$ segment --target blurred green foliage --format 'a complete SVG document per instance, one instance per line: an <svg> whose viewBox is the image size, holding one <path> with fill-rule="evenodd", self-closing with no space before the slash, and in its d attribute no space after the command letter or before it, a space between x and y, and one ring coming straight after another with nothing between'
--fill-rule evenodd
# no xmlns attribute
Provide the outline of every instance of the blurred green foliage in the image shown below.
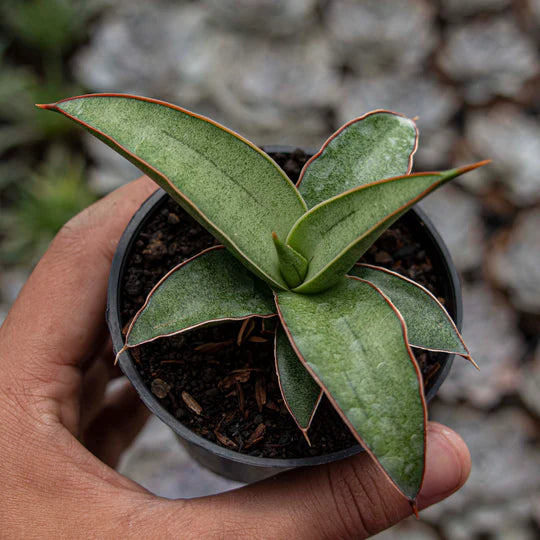
<svg viewBox="0 0 540 540"><path fill-rule="evenodd" d="M30 47L38 51L49 60L54 60L60 58L78 41L82 40L86 36L88 20L98 12L102 2L83 0L32 0L14 1L2 1L2 15L13 35Z"/></svg>
<svg viewBox="0 0 540 540"><path fill-rule="evenodd" d="M85 177L86 163L83 156L79 133L59 115L43 114L34 104L52 102L68 96L87 92L73 78L69 65L72 54L87 40L92 23L102 11L105 4L104 0L0 0L0 154L2 161L0 168L0 265L22 265L35 263L59 228L71 217L97 198L89 188Z"/></svg>
<svg viewBox="0 0 540 540"><path fill-rule="evenodd" d="M46 115L53 118L45 118L34 105L38 103L56 101L60 96L75 95L82 93L82 89L78 86L63 79L48 76L40 77L31 69L11 64L6 58L4 52L0 50L0 155L13 147L35 143L42 141L47 142L54 138L63 137L74 129L58 115Z"/></svg>
<svg viewBox="0 0 540 540"><path fill-rule="evenodd" d="M101 2L78 0L36 0L10 1L2 0L0 7L3 41L0 46L0 154L17 145L34 143L44 139L64 136L73 129L59 118L46 118L33 107L35 103L55 101L65 96L83 93L84 89L72 81L67 64L69 56L75 46L86 39L90 20L98 13Z"/></svg>
<svg viewBox="0 0 540 540"><path fill-rule="evenodd" d="M96 194L88 187L85 176L85 164L81 157L70 155L67 150L59 146L52 146L45 160L34 172L27 172L18 186L19 194L18 200L0 216L0 224L4 236L0 246L0 258L4 264L34 264L43 253L54 236L65 222L96 200Z"/></svg>

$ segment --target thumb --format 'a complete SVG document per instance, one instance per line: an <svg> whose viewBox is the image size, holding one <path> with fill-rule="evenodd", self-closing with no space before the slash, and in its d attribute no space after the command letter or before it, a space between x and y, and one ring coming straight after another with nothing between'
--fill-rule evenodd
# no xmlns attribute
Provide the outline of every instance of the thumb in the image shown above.
<svg viewBox="0 0 540 540"><path fill-rule="evenodd" d="M191 501L196 530L211 537L230 533L269 538L365 538L390 527L411 514L412 510L407 500L393 487L366 453L330 465L292 471L239 490L212 497ZM418 499L418 507L422 509L447 497L462 486L469 475L471 464L469 452L463 440L453 431L438 423L429 422L425 480Z"/></svg>

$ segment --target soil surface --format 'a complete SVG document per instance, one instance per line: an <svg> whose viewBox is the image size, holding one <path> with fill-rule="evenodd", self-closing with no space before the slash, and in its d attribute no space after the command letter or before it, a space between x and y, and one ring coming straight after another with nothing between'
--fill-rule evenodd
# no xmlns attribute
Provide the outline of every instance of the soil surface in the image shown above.
<svg viewBox="0 0 540 540"><path fill-rule="evenodd" d="M309 431L311 448L290 416L281 398L274 367L272 320L253 318L250 323L231 322L156 341L131 350L137 368L147 385L165 408L196 433L217 444L254 456L277 458L290 458L321 455L345 449L357 443L325 397L321 402ZM127 261L121 301L124 328L141 306L152 287L165 273L184 260L218 242L173 201L169 199L144 226ZM382 235L361 261L392 269L422 284L443 301L439 285L429 257L400 220ZM273 154L274 158L294 182L308 157L299 149L290 154ZM413 349L421 367L427 389L444 355Z"/></svg>

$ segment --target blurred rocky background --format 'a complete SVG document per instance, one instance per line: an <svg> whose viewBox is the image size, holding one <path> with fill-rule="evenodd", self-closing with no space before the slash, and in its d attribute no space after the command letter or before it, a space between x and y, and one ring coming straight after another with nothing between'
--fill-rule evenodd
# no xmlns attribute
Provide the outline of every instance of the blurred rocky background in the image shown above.
<svg viewBox="0 0 540 540"><path fill-rule="evenodd" d="M446 240L464 282L464 336L482 370L479 374L459 358L430 411L431 418L443 421L460 432L470 446L474 468L465 488L441 504L422 513L422 521L409 520L379 536L384 539L534 539L540 536L540 237L540 0L183 0L30 0L19 2L1 0L0 11L0 323L33 266L62 222L91 202L138 175L136 169L58 115L45 114L32 105L86 92L129 92L168 100L223 122L259 144L292 144L317 148L341 123L375 108L387 108L419 118L420 148L415 160L415 171L448 167L490 157L493 163L438 191L422 204ZM185 455L170 432L155 418L123 459L122 471L164 497L192 497L237 486L201 469Z"/></svg>

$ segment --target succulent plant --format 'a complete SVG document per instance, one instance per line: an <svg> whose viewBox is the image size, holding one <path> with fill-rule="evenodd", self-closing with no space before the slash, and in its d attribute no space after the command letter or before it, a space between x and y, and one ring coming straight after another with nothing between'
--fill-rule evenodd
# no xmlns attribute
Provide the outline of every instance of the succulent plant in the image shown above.
<svg viewBox="0 0 540 540"><path fill-rule="evenodd" d="M324 392L352 433L413 507L424 476L427 415L421 374L411 347L455 353L473 361L457 329L440 302L425 288L389 270L356 262L379 236L414 204L448 181L487 162L441 172L410 173L419 134L414 121L393 112L378 110L352 120L336 132L304 167L296 187L270 157L247 140L215 122L173 105L147 98L116 94L98 94L71 98L40 107L57 111L72 119L139 167L222 243L179 264L158 282L129 326L123 351L144 343L222 321L280 317L275 337L275 362L284 402L305 436Z"/></svg>

